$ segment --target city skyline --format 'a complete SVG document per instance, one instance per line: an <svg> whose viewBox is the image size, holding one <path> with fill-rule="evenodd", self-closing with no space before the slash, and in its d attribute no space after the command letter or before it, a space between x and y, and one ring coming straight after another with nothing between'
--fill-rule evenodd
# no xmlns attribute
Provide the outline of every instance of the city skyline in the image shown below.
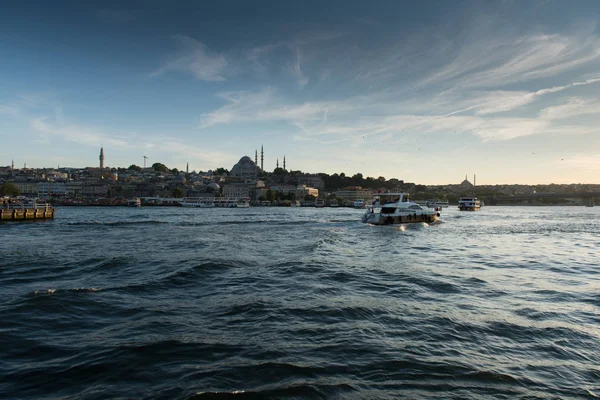
<svg viewBox="0 0 600 400"><path fill-rule="evenodd" d="M295 170L392 178L425 184L449 184L477 174L478 184L598 183L600 168L600 24L600 6L594 1L509 1L487 4L472 1L411 3L383 2L367 5L361 2L248 3L231 1L223 5L184 2L173 5L161 2L127 3L34 2L4 6L0 19L0 122L0 164L36 168L61 166L82 167L98 165L98 151L103 146L108 168L158 162L180 170L230 169L244 154L256 160L259 145L265 145L265 171L286 158Z"/></svg>

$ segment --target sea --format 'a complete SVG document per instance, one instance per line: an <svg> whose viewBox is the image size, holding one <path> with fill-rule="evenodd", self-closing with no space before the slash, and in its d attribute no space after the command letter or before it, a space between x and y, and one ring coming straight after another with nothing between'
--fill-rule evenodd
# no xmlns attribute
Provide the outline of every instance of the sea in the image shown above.
<svg viewBox="0 0 600 400"><path fill-rule="evenodd" d="M440 223L374 227L360 222L363 211L349 208L296 208L268 207L199 209L168 207L61 207L54 220L0 224L0 398L7 399L584 399L600 397L600 207L485 207L479 212L462 212L452 207L443 210Z"/></svg>

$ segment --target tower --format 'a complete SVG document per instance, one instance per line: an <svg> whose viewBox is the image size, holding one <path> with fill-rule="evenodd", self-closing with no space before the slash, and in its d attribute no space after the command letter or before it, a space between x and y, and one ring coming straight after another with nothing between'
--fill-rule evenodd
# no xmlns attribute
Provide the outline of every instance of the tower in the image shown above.
<svg viewBox="0 0 600 400"><path fill-rule="evenodd" d="M257 149L255 149L255 165L259 166L258 165L258 156Z"/></svg>
<svg viewBox="0 0 600 400"><path fill-rule="evenodd" d="M11 166L11 170L14 170L14 160L12 160Z"/></svg>
<svg viewBox="0 0 600 400"><path fill-rule="evenodd" d="M286 170L286 159L284 154L283 163L283 169Z"/></svg>
<svg viewBox="0 0 600 400"><path fill-rule="evenodd" d="M101 147L99 158L99 166L102 170L104 167L104 156L103 147Z"/></svg>
<svg viewBox="0 0 600 400"><path fill-rule="evenodd" d="M264 152L262 144L261 147L261 170L264 170Z"/></svg>
<svg viewBox="0 0 600 400"><path fill-rule="evenodd" d="M474 174L474 179L473 186L477 185L476 184L476 174Z"/></svg>
<svg viewBox="0 0 600 400"><path fill-rule="evenodd" d="M279 162L277 157L276 167L278 170L279 166Z"/></svg>
<svg viewBox="0 0 600 400"><path fill-rule="evenodd" d="M190 162L186 163L186 174L189 174L189 163Z"/></svg>

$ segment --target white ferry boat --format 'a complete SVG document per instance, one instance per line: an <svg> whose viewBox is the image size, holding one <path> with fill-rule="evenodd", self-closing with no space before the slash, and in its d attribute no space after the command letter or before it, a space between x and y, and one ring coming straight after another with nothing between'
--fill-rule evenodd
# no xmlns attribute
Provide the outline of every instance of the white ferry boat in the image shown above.
<svg viewBox="0 0 600 400"><path fill-rule="evenodd" d="M141 202L140 198L132 198L127 201L127 205L131 207L139 207L141 206Z"/></svg>
<svg viewBox="0 0 600 400"><path fill-rule="evenodd" d="M181 207L188 207L207 208L211 208L215 207L214 198L210 197L197 197L193 198L183 198L180 202Z"/></svg>
<svg viewBox="0 0 600 400"><path fill-rule="evenodd" d="M440 208L423 208L418 204L409 200L409 193L380 193L374 200L365 213L362 218L362 222L377 225L404 224L409 223L431 223L437 221L440 216Z"/></svg>
<svg viewBox="0 0 600 400"><path fill-rule="evenodd" d="M358 200L354 200L353 205L353 207L357 209L361 209L366 208L366 204L365 201L361 199L356 199Z"/></svg>
<svg viewBox="0 0 600 400"><path fill-rule="evenodd" d="M236 207L239 208L249 208L250 206L250 202L249 198L241 198L237 200Z"/></svg>
<svg viewBox="0 0 600 400"><path fill-rule="evenodd" d="M480 200L476 197L465 197L460 199L459 198L458 206L459 210L464 211L475 211L480 210L481 206L481 204Z"/></svg>

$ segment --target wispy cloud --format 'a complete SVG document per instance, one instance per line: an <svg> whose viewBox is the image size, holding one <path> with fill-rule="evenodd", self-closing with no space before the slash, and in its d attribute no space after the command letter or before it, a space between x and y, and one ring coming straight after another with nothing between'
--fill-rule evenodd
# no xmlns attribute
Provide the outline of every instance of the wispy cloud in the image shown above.
<svg viewBox="0 0 600 400"><path fill-rule="evenodd" d="M224 74L228 64L223 54L217 54L211 53L206 45L192 38L182 35L177 35L172 38L178 43L179 51L174 55L162 66L150 74L151 77L155 77L160 76L169 72L179 72L190 73L197 79L207 81L225 81Z"/></svg>
<svg viewBox="0 0 600 400"><path fill-rule="evenodd" d="M64 140L86 145L93 145L108 144L114 147L129 148L133 147L127 140L104 133L96 129L85 127L78 125L52 123L47 118L41 117L30 120L31 128L41 133L59 136Z"/></svg>
<svg viewBox="0 0 600 400"><path fill-rule="evenodd" d="M0 114L6 115L9 116L14 117L18 116L20 112L20 108L14 105L1 105L0 103Z"/></svg>
<svg viewBox="0 0 600 400"><path fill-rule="evenodd" d="M497 87L512 83L529 81L535 79L549 77L578 67L600 58L600 39L591 33L586 36L572 37L556 34L532 34L520 37L481 37L477 35L472 36L472 41L464 44L457 56L448 64L419 82L419 86L434 84L451 84L465 88L470 87Z"/></svg>
<svg viewBox="0 0 600 400"><path fill-rule="evenodd" d="M541 110L539 116L544 119L551 120L558 120L589 114L596 114L600 113L600 101L577 98L569 98L566 104L548 107Z"/></svg>
<svg viewBox="0 0 600 400"><path fill-rule="evenodd" d="M303 72L301 66L301 62L302 56L299 48L295 48L295 61L291 67L290 67L292 75L296 78L299 87L302 88L308 83L308 79Z"/></svg>
<svg viewBox="0 0 600 400"><path fill-rule="evenodd" d="M286 121L295 126L310 122L326 121L328 113L338 112L347 107L343 102L308 102L300 104L286 104L283 98L279 97L276 90L272 88L266 88L259 92L249 92L245 91L235 92L223 92L218 95L229 103L210 113L202 114L200 128L206 128L220 124L228 124L257 121Z"/></svg>

